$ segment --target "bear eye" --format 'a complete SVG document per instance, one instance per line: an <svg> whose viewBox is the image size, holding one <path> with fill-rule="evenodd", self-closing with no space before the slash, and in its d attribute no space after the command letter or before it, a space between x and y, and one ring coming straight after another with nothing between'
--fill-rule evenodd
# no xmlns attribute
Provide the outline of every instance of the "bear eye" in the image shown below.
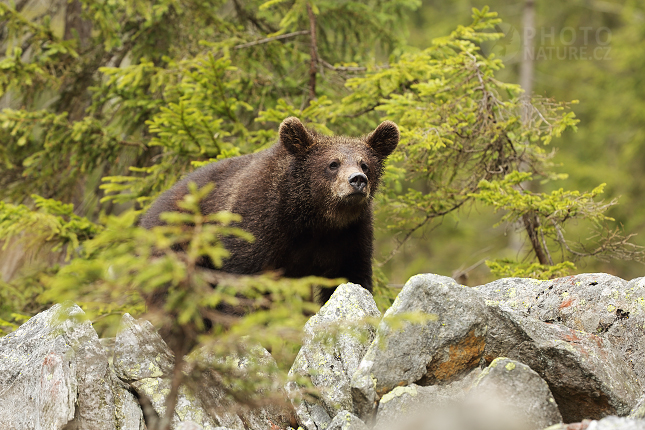
<svg viewBox="0 0 645 430"><path fill-rule="evenodd" d="M332 170L337 170L339 168L340 164L339 162L335 161L334 161L329 164L329 169Z"/></svg>
<svg viewBox="0 0 645 430"><path fill-rule="evenodd" d="M361 168L364 173L367 173L369 169L368 165L365 163L361 163Z"/></svg>

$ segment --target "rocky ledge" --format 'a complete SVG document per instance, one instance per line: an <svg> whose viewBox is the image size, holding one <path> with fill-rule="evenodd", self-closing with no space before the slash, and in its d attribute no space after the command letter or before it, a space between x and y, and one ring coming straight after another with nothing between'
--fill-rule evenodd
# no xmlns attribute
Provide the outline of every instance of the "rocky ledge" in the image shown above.
<svg viewBox="0 0 645 430"><path fill-rule="evenodd" d="M196 393L182 387L173 420L174 429L265 430L289 429L296 424L305 430L423 429L432 430L645 430L645 277L628 281L606 274L586 274L546 281L518 278L503 279L476 288L463 287L450 278L427 274L414 276L405 285L392 305L382 317L369 293L358 285L344 284L306 325L303 344L290 372L295 378L282 391L293 402L293 410L270 408L243 412L226 409L227 399L217 387L208 386ZM145 429L145 424L138 399L145 392L157 412L162 414L174 357L150 323L125 315L116 339L99 339L89 322L83 321L81 308L55 305L0 340L0 429ZM302 400L296 376L309 378L320 394L315 399ZM258 360L272 361L268 352L258 349L253 354ZM346 327L331 341L322 334L339 327ZM381 320L375 327L367 322ZM237 360L243 367L246 359Z"/></svg>

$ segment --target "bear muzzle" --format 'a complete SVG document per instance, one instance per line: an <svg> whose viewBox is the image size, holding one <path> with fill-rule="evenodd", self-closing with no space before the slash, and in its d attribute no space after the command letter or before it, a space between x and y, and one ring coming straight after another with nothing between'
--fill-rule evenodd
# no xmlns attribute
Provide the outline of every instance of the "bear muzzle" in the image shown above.
<svg viewBox="0 0 645 430"><path fill-rule="evenodd" d="M352 194L360 193L361 194L366 194L366 190L368 182L368 178L365 174L356 172L350 175L348 181L351 186L353 190Z"/></svg>

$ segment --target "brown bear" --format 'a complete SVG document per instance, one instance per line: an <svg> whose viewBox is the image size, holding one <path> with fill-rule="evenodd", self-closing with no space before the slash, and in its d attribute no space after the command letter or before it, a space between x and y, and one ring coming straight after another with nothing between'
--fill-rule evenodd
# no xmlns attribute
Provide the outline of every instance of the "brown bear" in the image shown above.
<svg viewBox="0 0 645 430"><path fill-rule="evenodd" d="M202 202L202 213L208 214L226 210L243 216L239 226L251 233L256 239L251 243L238 239L224 239L224 244L231 254L220 269L233 274L255 274L270 270L280 271L285 277L295 278L312 275L330 278L344 278L372 292L372 270L371 266L373 243L372 201L382 174L384 161L396 147L399 141L399 130L393 122L385 121L367 136L356 138L322 135L308 129L294 116L282 121L279 130L279 141L269 149L260 152L219 161L205 166L188 175L157 199L143 217L140 224L147 229L161 224L159 213L179 210L176 204L188 192L187 183L194 182L200 187L212 182L216 187ZM318 296L319 301L325 304L334 289L323 289Z"/></svg>

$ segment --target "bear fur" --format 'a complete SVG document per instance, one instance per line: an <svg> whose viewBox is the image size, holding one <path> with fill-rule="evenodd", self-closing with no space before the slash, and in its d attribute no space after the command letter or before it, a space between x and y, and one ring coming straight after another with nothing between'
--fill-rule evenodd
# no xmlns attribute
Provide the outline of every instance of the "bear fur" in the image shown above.
<svg viewBox="0 0 645 430"><path fill-rule="evenodd" d="M188 184L193 181L200 188L209 183L215 183L215 188L201 203L202 214L226 210L243 216L239 226L252 234L256 239L252 243L234 238L224 238L224 244L230 253L220 269L233 274L256 274L271 270L280 271L283 276L293 278L313 275L330 278L344 278L372 292L372 263L373 237L372 201L379 184L385 160L399 143L399 128L391 121L382 122L371 134L357 138L322 135L308 129L294 116L281 122L278 142L264 151L223 160L205 166L188 175L157 199L141 220L140 225L148 229L162 224L158 216L163 212L178 211L177 203L188 191ZM324 304L331 295L334 289L323 289L317 299Z"/></svg>

